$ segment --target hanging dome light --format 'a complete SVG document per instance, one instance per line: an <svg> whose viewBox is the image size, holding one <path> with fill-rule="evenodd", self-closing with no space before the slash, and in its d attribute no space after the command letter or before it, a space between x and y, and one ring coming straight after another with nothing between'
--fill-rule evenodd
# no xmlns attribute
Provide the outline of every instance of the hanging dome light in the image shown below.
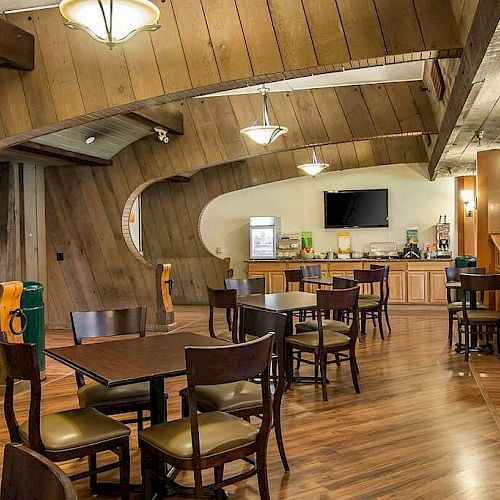
<svg viewBox="0 0 500 500"><path fill-rule="evenodd" d="M66 26L75 29L81 29L87 32L90 36L112 48L117 44L122 43L141 31L151 31L160 28L159 22L160 12L158 7L148 0L62 0L59 6L61 14L66 21Z"/></svg>
<svg viewBox="0 0 500 500"><path fill-rule="evenodd" d="M324 170L329 167L329 164L319 162L316 153L313 148L312 158L312 162L304 164L298 165L297 168L305 172L306 174L314 177L320 173Z"/></svg>
<svg viewBox="0 0 500 500"><path fill-rule="evenodd" d="M263 99L263 125L255 125L242 129L240 132L259 145L266 146L270 144L284 134L288 132L288 128L277 125L271 125L270 123L267 104L268 95L269 88L264 86L259 89Z"/></svg>

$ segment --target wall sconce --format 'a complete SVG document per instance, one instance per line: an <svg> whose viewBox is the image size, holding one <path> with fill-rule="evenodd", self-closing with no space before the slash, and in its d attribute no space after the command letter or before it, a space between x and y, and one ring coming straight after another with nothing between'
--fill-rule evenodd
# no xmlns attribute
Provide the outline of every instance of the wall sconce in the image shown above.
<svg viewBox="0 0 500 500"><path fill-rule="evenodd" d="M468 217L472 217L473 215L473 211L475 210L476 206L475 195L473 190L461 190L461 197L464 204L465 216Z"/></svg>

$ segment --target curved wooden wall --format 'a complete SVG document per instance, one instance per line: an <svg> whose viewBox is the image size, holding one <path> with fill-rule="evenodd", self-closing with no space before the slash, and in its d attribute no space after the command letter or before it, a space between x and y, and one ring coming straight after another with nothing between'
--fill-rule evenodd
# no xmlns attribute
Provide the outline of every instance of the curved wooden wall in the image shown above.
<svg viewBox="0 0 500 500"><path fill-rule="evenodd" d="M27 140L35 136L91 120L153 104L250 84L318 73L419 59L460 56L462 44L449 0L223 0L168 0L158 4L162 12L162 28L152 33L143 33L113 51L89 38L84 32L65 29L56 8L8 15L7 20L34 34L36 38L36 68L31 73L0 69L0 147Z"/></svg>

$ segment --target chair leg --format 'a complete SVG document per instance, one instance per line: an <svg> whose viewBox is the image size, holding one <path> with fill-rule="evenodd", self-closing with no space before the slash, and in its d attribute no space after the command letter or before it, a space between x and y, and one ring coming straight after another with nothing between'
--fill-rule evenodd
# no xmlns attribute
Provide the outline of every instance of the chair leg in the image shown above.
<svg viewBox="0 0 500 500"><path fill-rule="evenodd" d="M327 375L326 370L327 372L326 354L324 351L323 353L319 353L320 364L321 378L323 401L327 402L328 400L327 387Z"/></svg>
<svg viewBox="0 0 500 500"><path fill-rule="evenodd" d="M256 455L257 469L258 482L260 498L262 500L270 500L270 495L268 482L267 467L267 451L265 446L263 450L258 450Z"/></svg>
<svg viewBox="0 0 500 500"><path fill-rule="evenodd" d="M128 437L123 443L118 452L120 461L120 484L122 499L124 500L128 500L130 495L130 459L129 442Z"/></svg>
<svg viewBox="0 0 500 500"><path fill-rule="evenodd" d="M143 410L141 409L137 411L137 423L138 431L139 433L142 429L143 431Z"/></svg>
<svg viewBox="0 0 500 500"><path fill-rule="evenodd" d="M223 463L223 465L215 467L214 470L214 481L216 484L221 482L223 481L224 465ZM224 498L224 492L222 488L215 491L215 499L218 500L223 500Z"/></svg>
<svg viewBox="0 0 500 500"><path fill-rule="evenodd" d="M376 320L373 314L373 312L371 316L373 327L375 328L377 327L376 322Z"/></svg>
<svg viewBox="0 0 500 500"><path fill-rule="evenodd" d="M290 389L293 378L293 347L289 345L286 345L285 351L286 359L286 365L285 363L287 382L287 387Z"/></svg>
<svg viewBox="0 0 500 500"><path fill-rule="evenodd" d="M361 335L364 336L366 335L366 312L362 311L361 314Z"/></svg>
<svg viewBox="0 0 500 500"><path fill-rule="evenodd" d="M142 449L141 452L141 471L143 490L143 496L145 500L152 500L153 496L153 476L150 461L146 451Z"/></svg>
<svg viewBox="0 0 500 500"><path fill-rule="evenodd" d="M182 418L188 417L189 415L189 407L188 398L183 396L181 398L181 409L182 415L181 413Z"/></svg>
<svg viewBox="0 0 500 500"><path fill-rule="evenodd" d="M453 312L449 312L448 315L448 337L449 345L451 348L453 341Z"/></svg>
<svg viewBox="0 0 500 500"><path fill-rule="evenodd" d="M466 322L465 327L465 362L468 362L469 360L469 349L470 339L469 326Z"/></svg>
<svg viewBox="0 0 500 500"><path fill-rule="evenodd" d="M353 383L356 393L359 394L360 390L358 380L358 376L359 370L356 359L354 350L352 350L349 355L351 372Z"/></svg>
<svg viewBox="0 0 500 500"><path fill-rule="evenodd" d="M391 329L388 312L388 307L386 303L384 306L384 310L385 318L388 329L389 334L391 334L392 330Z"/></svg>
<svg viewBox="0 0 500 500"><path fill-rule="evenodd" d="M298 353L297 365L296 366L296 371L299 372L301 364L302 353L300 350Z"/></svg>
<svg viewBox="0 0 500 500"><path fill-rule="evenodd" d="M319 359L317 354L314 354L314 371L315 383L317 383L319 379Z"/></svg>
<svg viewBox="0 0 500 500"><path fill-rule="evenodd" d="M382 319L382 309L381 306L377 312L377 318L379 327L380 335L382 340L385 340L384 335Z"/></svg>
<svg viewBox="0 0 500 500"><path fill-rule="evenodd" d="M340 357L338 353L333 354L335 355L336 364L339 368L341 366Z"/></svg>
<svg viewBox="0 0 500 500"><path fill-rule="evenodd" d="M195 491L196 499L201 500L204 498L203 488L202 471L197 467L195 467L193 471L194 475Z"/></svg>
<svg viewBox="0 0 500 500"><path fill-rule="evenodd" d="M96 453L93 453L88 456L88 461L90 476L90 488L92 495L96 495L97 493L97 474L95 471L97 467L97 458Z"/></svg>

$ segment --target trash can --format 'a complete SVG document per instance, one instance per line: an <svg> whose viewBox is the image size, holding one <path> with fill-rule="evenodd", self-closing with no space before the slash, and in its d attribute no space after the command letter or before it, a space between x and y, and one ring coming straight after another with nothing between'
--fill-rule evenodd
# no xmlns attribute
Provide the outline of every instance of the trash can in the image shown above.
<svg viewBox="0 0 500 500"><path fill-rule="evenodd" d="M464 255L462 256L457 256L455 259L455 267L459 268L476 267L477 267L477 258L474 256Z"/></svg>
<svg viewBox="0 0 500 500"><path fill-rule="evenodd" d="M23 281L23 291L21 297L20 307L26 316L26 328L23 335L24 342L29 343L35 343L38 351L39 367L43 376L45 372L45 357L44 353L45 345L45 333L43 293L43 285L37 282L29 281Z"/></svg>

